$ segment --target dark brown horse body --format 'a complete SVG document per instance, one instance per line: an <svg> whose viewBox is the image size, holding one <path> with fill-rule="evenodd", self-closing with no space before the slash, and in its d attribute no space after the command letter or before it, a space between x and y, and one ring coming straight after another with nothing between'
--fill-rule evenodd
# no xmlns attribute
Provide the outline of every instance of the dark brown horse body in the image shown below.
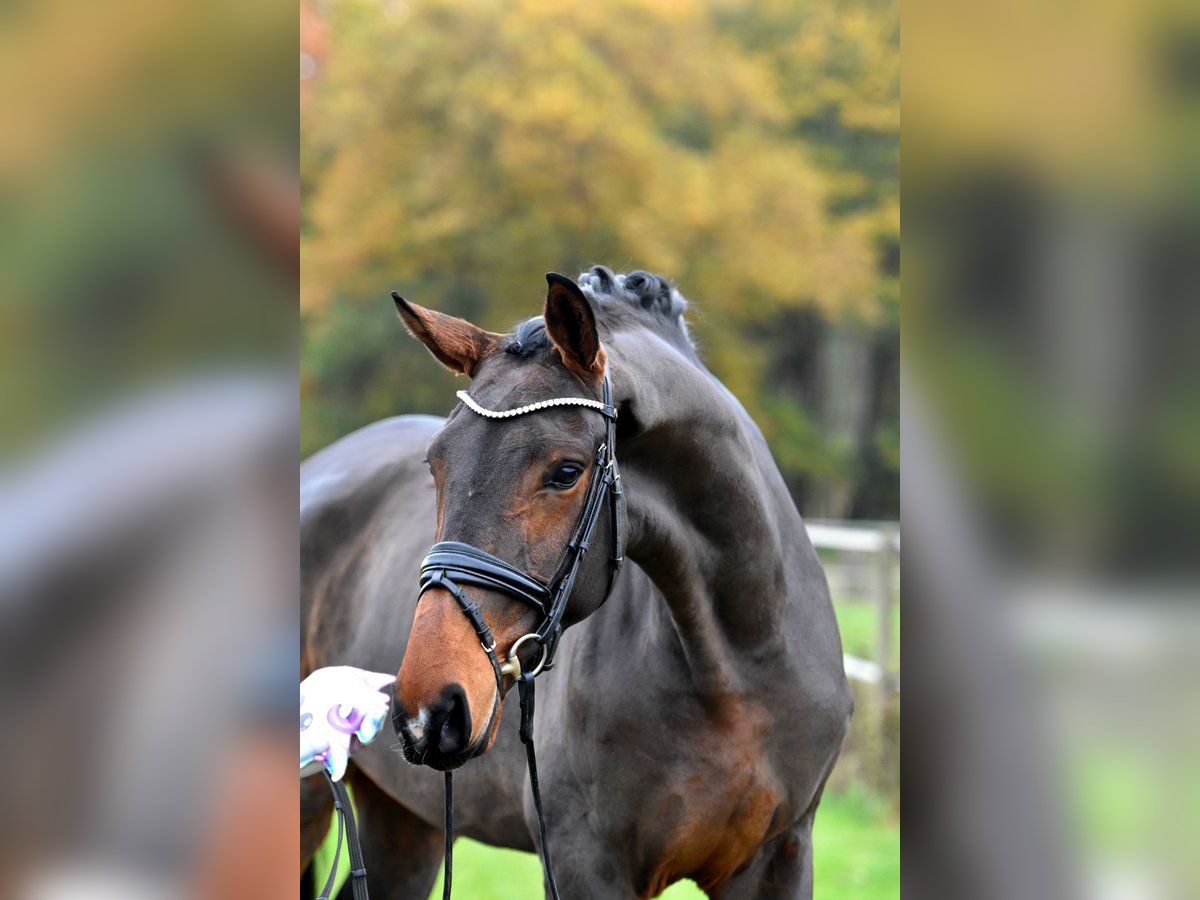
<svg viewBox="0 0 1200 900"><path fill-rule="evenodd" d="M536 720L539 769L556 875L565 899L651 897L681 878L692 878L714 898L809 898L812 892L812 824L821 790L839 752L852 707L824 573L761 434L737 401L699 362L682 324L683 299L653 275L618 276L597 267L574 283L553 280L544 316L503 337L400 301L407 327L444 363L473 377L469 393L485 407L502 410L553 397L597 397L599 376L608 369L618 410L617 456L623 473L628 560L606 602L607 552L590 552L578 579L553 670L540 676ZM534 851L536 828L517 728L516 696L500 701L481 643L454 604L435 590L417 600L417 568L435 539L469 541L547 581L577 516L581 487L563 486L561 473L594 455L604 424L585 409L564 408L508 420L488 420L459 405L448 421L410 415L374 424L317 453L303 468L301 525L304 670L339 663L398 673L396 699L406 753L443 769L475 756L456 773L456 833L501 846ZM425 900L441 860L442 777L438 771L406 762L397 742L382 738L357 756L352 767L372 896ZM500 593L472 591L503 653L534 624L530 612ZM306 864L329 821L327 787L317 778L303 785L304 857ZM604 521L594 544L606 548L612 522Z"/></svg>

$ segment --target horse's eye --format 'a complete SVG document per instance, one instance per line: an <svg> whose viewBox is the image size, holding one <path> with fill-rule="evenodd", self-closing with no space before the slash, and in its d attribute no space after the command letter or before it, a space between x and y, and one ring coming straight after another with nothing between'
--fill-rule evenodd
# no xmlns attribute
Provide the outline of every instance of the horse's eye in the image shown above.
<svg viewBox="0 0 1200 900"><path fill-rule="evenodd" d="M578 480L583 472L583 467L573 463L565 463L558 466L551 475L548 481L548 486L559 489L566 489L572 487Z"/></svg>

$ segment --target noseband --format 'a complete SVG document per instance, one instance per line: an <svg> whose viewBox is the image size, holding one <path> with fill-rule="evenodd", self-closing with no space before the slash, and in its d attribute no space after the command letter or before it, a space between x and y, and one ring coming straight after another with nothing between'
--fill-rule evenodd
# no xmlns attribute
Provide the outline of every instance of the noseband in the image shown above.
<svg viewBox="0 0 1200 900"><path fill-rule="evenodd" d="M615 454L615 424L617 413L612 403L611 382L607 371L603 378L603 401L580 398L564 398L542 401L506 411L492 411L481 406L463 390L456 394L466 407L485 418L501 420L563 406L575 406L597 410L606 420L606 437L597 449L580 517L552 579L547 584L482 549L457 541L442 541L432 546L420 569L420 595L435 587L448 590L472 625L494 671L499 698L504 676L512 677L518 686L521 709L520 737L526 748L531 786L538 819L541 853L553 900L559 897L551 865L537 774L533 739L534 677L552 667L562 629L562 620L578 574L603 508L607 505L611 515L611 551L606 599L611 592L623 561L623 538L620 512L621 482ZM496 656L496 641L478 606L467 595L462 586L479 587L504 594L533 608L540 615L537 629L515 640L503 661ZM445 771L445 873L443 899L450 900L453 828L452 771ZM542 650L531 671L523 669L518 651L529 642Z"/></svg>

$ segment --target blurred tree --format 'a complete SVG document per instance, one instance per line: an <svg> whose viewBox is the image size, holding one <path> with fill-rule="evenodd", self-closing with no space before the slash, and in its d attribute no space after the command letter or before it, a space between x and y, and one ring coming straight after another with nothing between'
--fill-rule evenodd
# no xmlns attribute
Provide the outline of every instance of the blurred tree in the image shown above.
<svg viewBox="0 0 1200 900"><path fill-rule="evenodd" d="M894 2L827 0L745 5L717 0L617 0L604 4L550 2L341 0L327 6L328 56L302 110L302 266L304 449L308 453L357 425L398 411L446 412L451 382L404 340L390 310L389 289L500 331L539 309L542 273L551 269L574 273L595 262L666 273L694 302L694 331L707 361L760 422L802 507L810 515L898 515L898 416L894 391L898 329L898 8Z"/></svg>

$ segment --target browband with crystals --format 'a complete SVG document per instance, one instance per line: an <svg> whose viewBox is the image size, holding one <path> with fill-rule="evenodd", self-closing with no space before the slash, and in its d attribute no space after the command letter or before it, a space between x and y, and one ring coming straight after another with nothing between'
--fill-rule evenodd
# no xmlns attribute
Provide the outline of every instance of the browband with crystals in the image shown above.
<svg viewBox="0 0 1200 900"><path fill-rule="evenodd" d="M579 518L554 574L548 584L487 551L462 542L440 541L432 546L420 569L420 595L436 587L450 593L473 628L495 674L497 699L503 695L503 678L509 677L515 680L520 698L520 741L525 745L530 787L536 812L545 882L551 899L560 900L550 856L534 750L534 677L551 667L564 626L564 615L593 533L605 506L611 511L611 554L605 600L611 594L624 558L621 479L615 454L616 409L612 404L612 382L606 370L602 382L603 402L580 398L560 398L542 401L506 411L491 411L477 404L465 391L456 392L459 399L476 414L493 419L505 419L558 406L578 406L596 410L606 418L604 439L597 447ZM536 630L515 639L505 656L497 656L497 641L477 603L463 590L464 584L496 591L533 606L541 616ZM453 830L452 769L445 769L444 867L443 900L450 900L452 879ZM529 641L541 648L533 669L523 670L518 650ZM413 748L399 705L394 707L398 731L408 753Z"/></svg>
<svg viewBox="0 0 1200 900"><path fill-rule="evenodd" d="M502 419L521 415L557 406L580 406L593 409L610 418L615 419L616 415L615 408L600 401L582 398L559 398L540 401L510 410L502 411L494 411L481 406L465 391L460 390L455 394L458 398L476 413L487 418Z"/></svg>

